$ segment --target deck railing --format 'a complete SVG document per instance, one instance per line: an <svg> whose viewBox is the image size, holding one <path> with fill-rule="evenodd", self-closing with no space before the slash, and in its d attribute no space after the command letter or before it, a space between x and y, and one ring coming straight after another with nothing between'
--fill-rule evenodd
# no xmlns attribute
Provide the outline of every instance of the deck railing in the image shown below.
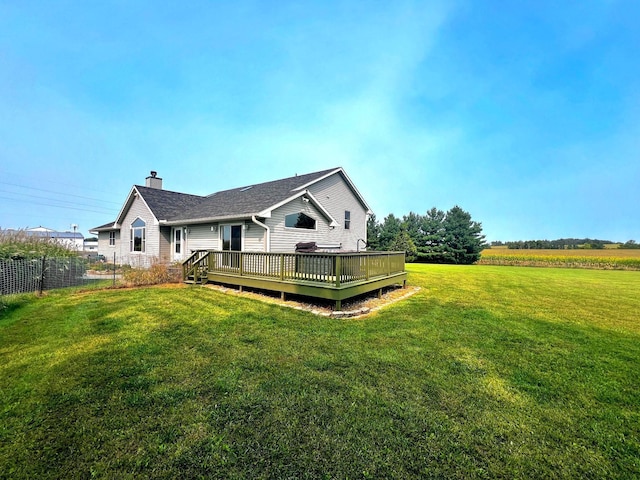
<svg viewBox="0 0 640 480"><path fill-rule="evenodd" d="M190 278L197 283L204 276L206 277L208 265L208 258L206 250L198 250L193 252L191 256L182 263L183 273L183 280L186 280Z"/></svg>
<svg viewBox="0 0 640 480"><path fill-rule="evenodd" d="M404 252L369 252L347 253L275 253L199 250L183 263L183 272L185 280L191 276L196 281L206 272L256 277L282 281L313 282L337 287L354 282L363 282L379 277L390 276L404 271L405 261Z"/></svg>

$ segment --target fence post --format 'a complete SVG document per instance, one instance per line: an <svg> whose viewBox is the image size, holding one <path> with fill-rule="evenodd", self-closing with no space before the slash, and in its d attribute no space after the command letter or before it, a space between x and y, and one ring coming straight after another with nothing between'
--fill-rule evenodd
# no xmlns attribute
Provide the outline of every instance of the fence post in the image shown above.
<svg viewBox="0 0 640 480"><path fill-rule="evenodd" d="M113 256L113 286L115 286L116 282L116 254L114 251Z"/></svg>
<svg viewBox="0 0 640 480"><path fill-rule="evenodd" d="M44 280L45 270L46 255L42 256L41 269L40 281L39 290L39 295L42 295L43 293Z"/></svg>

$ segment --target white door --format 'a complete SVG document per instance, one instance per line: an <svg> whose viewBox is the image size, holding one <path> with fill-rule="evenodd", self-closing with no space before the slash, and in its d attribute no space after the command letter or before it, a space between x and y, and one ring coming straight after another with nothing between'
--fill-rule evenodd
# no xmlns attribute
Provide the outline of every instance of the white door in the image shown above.
<svg viewBox="0 0 640 480"><path fill-rule="evenodd" d="M172 240L172 257L173 261L181 261L185 259L185 252L187 251L186 238L186 229L182 227L176 227L173 229Z"/></svg>

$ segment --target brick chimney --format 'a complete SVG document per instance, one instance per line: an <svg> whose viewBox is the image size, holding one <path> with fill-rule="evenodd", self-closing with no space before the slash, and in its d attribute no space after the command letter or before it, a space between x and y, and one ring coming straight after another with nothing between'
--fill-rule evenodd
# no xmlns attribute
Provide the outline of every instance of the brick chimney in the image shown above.
<svg viewBox="0 0 640 480"><path fill-rule="evenodd" d="M157 176L157 172L155 171L150 171L150 176L146 177L146 184L145 182L146 187L154 188L158 189L162 189L162 179L158 177Z"/></svg>

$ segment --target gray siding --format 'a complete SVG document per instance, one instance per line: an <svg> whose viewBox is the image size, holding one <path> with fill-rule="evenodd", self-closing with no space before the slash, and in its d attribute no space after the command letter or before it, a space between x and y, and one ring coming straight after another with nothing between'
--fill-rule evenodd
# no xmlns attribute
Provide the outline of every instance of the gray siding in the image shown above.
<svg viewBox="0 0 640 480"><path fill-rule="evenodd" d="M109 240L110 236L109 232L98 232L98 253L105 256L108 262L113 262L115 252L116 256L116 263L118 264L122 263L120 247L121 240L120 239L120 232L116 230L116 240L114 246L109 245Z"/></svg>
<svg viewBox="0 0 640 480"><path fill-rule="evenodd" d="M262 227L251 222L243 232L243 247L244 251L255 252L262 252L266 251L265 246L266 234L266 230Z"/></svg>
<svg viewBox="0 0 640 480"><path fill-rule="evenodd" d="M160 235L159 240L159 259L161 263L167 263L171 262L171 258L172 238L171 240L172 231L171 227L164 226L159 228Z"/></svg>
<svg viewBox="0 0 640 480"><path fill-rule="evenodd" d="M349 251L354 251L358 249L358 239L366 240L367 212L340 173L337 173L309 187L309 191L338 222L339 226L328 233L329 242L342 243L342 250ZM345 229L344 223L346 210L350 211L351 217L350 229ZM360 241L360 249L363 249L363 243Z"/></svg>
<svg viewBox="0 0 640 480"><path fill-rule="evenodd" d="M157 221L146 205L139 197L135 197L120 227L121 236L120 249L123 261L122 263L127 263L133 266L137 266L146 267L160 260L160 229ZM146 224L146 243L145 252L130 252L131 225L137 218L141 218Z"/></svg>
<svg viewBox="0 0 640 480"><path fill-rule="evenodd" d="M190 251L201 250L208 250L210 249L215 250L219 249L220 244L218 227L214 225L214 231L211 231L212 224L200 224L198 225L194 225L188 226L187 243L187 249L185 253L188 255Z"/></svg>
<svg viewBox="0 0 640 480"><path fill-rule="evenodd" d="M299 197L273 211L271 218L266 219L265 223L271 228L271 252L294 252L296 243L302 242L333 243L329 222L322 213L315 208L311 203L305 203ZM316 220L316 230L297 229L285 227L285 216L290 214L303 212Z"/></svg>

